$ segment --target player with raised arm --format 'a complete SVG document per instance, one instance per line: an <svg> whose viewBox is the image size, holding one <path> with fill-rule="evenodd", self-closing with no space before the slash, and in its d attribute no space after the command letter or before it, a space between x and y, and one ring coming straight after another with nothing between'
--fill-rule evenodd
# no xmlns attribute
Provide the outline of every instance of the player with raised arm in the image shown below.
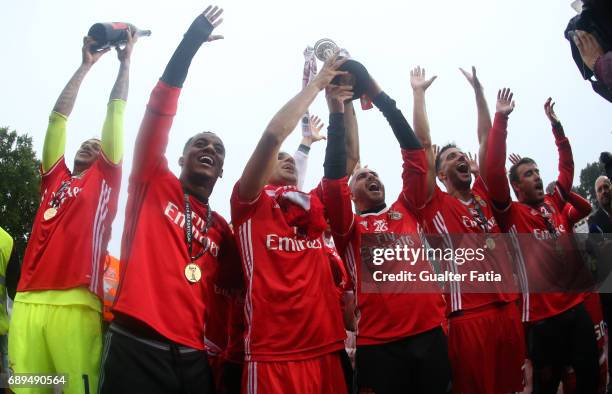
<svg viewBox="0 0 612 394"><path fill-rule="evenodd" d="M89 36L83 39L82 62L59 96L51 114L43 148L42 163L41 204L36 215L24 258L11 321L9 346L10 366L14 373L70 374L70 381L65 389L66 393L87 393L97 391L100 358L102 347L102 327L101 323L103 288L102 283L104 253L111 235L111 226L116 213L121 179L121 163L123 156L123 116L128 95L130 60L135 39L128 33L128 42L123 49L118 48L119 71L109 99L101 140L91 138L82 143L75 156L72 172L68 169L64 156L67 120L73 109L81 83L92 67L108 50L97 52L90 50L96 43ZM24 389L15 387L14 391L18 393Z"/></svg>
<svg viewBox="0 0 612 394"><path fill-rule="evenodd" d="M386 118L400 145L404 164L402 193L389 207L385 202L385 188L377 173L369 168L361 168L354 173L349 186L346 176L344 144L345 129L341 119L345 108L343 100L329 88L328 99L330 118L323 187L324 201L329 214L332 231L340 252L344 256L356 290L357 339L356 366L357 385L360 392L389 393L406 392L429 393L445 393L451 384L446 340L442 327L445 304L439 289L433 284L421 293L404 289L387 293L382 289L378 292L364 292L363 281L372 281L371 272L365 271L360 251L364 235L387 234L396 236L395 243L417 249L421 247L420 228L412 208L424 204L417 197L423 196L426 183L426 165L425 152L395 102L372 79L366 92ZM434 271L423 258L411 265L417 271ZM351 198L355 202L356 215L351 208Z"/></svg>
<svg viewBox="0 0 612 394"><path fill-rule="evenodd" d="M303 185L306 177L309 155L312 144L326 139L326 136L320 133L324 125L320 118L312 114L309 119L309 125L311 132L311 134L307 136L303 136L299 146L293 156L295 163L297 174L297 185L299 191L303 190Z"/></svg>
<svg viewBox="0 0 612 394"><path fill-rule="evenodd" d="M247 287L245 307L246 332L245 337L245 371L243 375L243 391L249 393L344 393L346 389L339 353L343 348L345 335L340 308L327 253L322 236L327 226L321 201L317 189L309 193L297 191L297 177L294 158L279 149L319 92L328 86L334 77L345 74L337 69L345 60L335 55L326 61L322 69L312 81L278 111L266 128L234 189L231 200L232 221L241 254ZM343 93L348 97L352 94L348 88Z"/></svg>
<svg viewBox="0 0 612 394"><path fill-rule="evenodd" d="M230 227L225 220L210 207L209 198L218 179L222 174L226 148L220 138L212 132L200 132L188 139L178 160L181 170L179 178L169 170L165 152L173 119L176 113L178 100L192 60L203 43L223 37L211 34L222 21L222 8L209 6L192 23L172 56L151 95L137 138L130 181L121 257L123 270L112 310L115 318L106 335L100 386L102 393L156 393L213 392L212 380L206 354L205 332L208 303L207 292L212 285L225 289L240 285L241 277L239 259Z"/></svg>
<svg viewBox="0 0 612 394"><path fill-rule="evenodd" d="M526 156L511 166L509 179L519 202L512 202L505 169L507 127L508 117L515 107L512 94L509 89L502 89L498 94L494 124L489 136L489 146L486 164L489 175L489 188L500 226L514 237L523 292L522 317L526 325L529 357L534 367L534 393L556 393L566 366L572 366L576 375L576 391L582 393L597 393L599 369L595 335L592 322L584 306L584 294L576 291L536 293L530 291L528 286L535 285L534 278L542 278L557 282L560 278L544 278L545 273L560 273L556 267L571 260L571 248L563 251L570 239L562 237L569 232L568 218L562 213L573 182L574 165L571 148L562 126L554 110L552 99L547 99L544 107L546 115L551 124L559 154L559 174L552 194L545 194L537 163ZM573 276L573 269L568 265L563 270ZM528 238L522 234L532 234Z"/></svg>
<svg viewBox="0 0 612 394"><path fill-rule="evenodd" d="M479 263L460 264L453 260L442 261L445 269L456 274L468 273L472 270L500 273L504 285L497 287L492 283L487 283L485 291L482 283L467 281L449 281L446 288L449 352L453 375L453 391L457 393L500 393L522 391L522 367L525 356L523 331L519 313L515 303L518 297L514 286L512 266L507 256L507 246L501 235L501 230L495 219L486 182L488 176L484 163L487 152L487 142L491 121L482 86L473 67L471 73L461 70L475 92L478 120L477 133L479 144L478 163L470 158L454 144L444 145L434 157L425 103L425 92L436 78L426 78L424 69L418 67L411 71L411 82L414 98L414 118L415 132L426 151L428 158L427 183L425 203L419 207L418 213L433 246L454 249L465 248L476 250L486 245L485 259ZM436 184L436 175L446 188L444 193Z"/></svg>

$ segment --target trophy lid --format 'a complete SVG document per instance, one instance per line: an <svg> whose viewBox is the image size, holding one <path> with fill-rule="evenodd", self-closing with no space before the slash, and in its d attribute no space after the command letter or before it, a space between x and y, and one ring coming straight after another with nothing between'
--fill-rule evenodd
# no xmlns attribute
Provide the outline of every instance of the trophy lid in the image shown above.
<svg viewBox="0 0 612 394"><path fill-rule="evenodd" d="M333 55L338 48L338 45L332 40L328 38L322 38L315 43L314 47L314 51L315 55L320 61L324 62Z"/></svg>

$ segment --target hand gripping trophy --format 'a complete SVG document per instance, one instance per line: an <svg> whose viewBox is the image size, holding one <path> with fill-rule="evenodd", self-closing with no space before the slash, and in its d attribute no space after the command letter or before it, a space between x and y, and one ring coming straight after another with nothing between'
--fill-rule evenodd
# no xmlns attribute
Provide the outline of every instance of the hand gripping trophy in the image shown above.
<svg viewBox="0 0 612 394"><path fill-rule="evenodd" d="M323 62L338 52L340 56L349 58L339 69L350 73L350 77L337 77L331 82L335 84L349 84L353 86L353 100L358 98L361 99L361 105L364 110L372 108L371 101L374 97L368 97L367 92L371 82L371 78L366 68L359 62L353 59L350 59L350 55L346 49L339 48L337 44L332 39L324 38L317 41L314 46L314 53L317 59Z"/></svg>

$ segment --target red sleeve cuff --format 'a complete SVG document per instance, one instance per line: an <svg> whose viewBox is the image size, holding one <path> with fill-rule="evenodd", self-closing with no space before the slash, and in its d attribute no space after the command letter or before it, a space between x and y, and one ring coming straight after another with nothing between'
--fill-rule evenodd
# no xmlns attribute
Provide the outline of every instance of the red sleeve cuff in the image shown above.
<svg viewBox="0 0 612 394"><path fill-rule="evenodd" d="M499 128L497 129L507 130L508 118L509 117L499 112L496 112L494 119L493 128Z"/></svg>
<svg viewBox="0 0 612 394"><path fill-rule="evenodd" d="M420 166L427 167L426 157L424 148L416 149L403 149L402 147L401 151L404 162L409 160L413 164L419 164Z"/></svg>
<svg viewBox="0 0 612 394"><path fill-rule="evenodd" d="M175 115L177 111L178 101L179 95L180 97L181 88L171 86L160 80L159 80L152 93L148 105L149 109L159 114L171 116Z"/></svg>

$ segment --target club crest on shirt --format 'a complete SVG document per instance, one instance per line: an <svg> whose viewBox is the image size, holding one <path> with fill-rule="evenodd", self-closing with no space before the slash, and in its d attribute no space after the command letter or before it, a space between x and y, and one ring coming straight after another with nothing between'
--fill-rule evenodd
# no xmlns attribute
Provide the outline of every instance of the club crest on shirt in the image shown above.
<svg viewBox="0 0 612 394"><path fill-rule="evenodd" d="M400 212L396 211L390 211L388 214L389 218L392 220L399 220L402 218L402 214Z"/></svg>
<svg viewBox="0 0 612 394"><path fill-rule="evenodd" d="M533 216L535 216L539 215L538 211L534 209L531 209L530 212Z"/></svg>
<svg viewBox="0 0 612 394"><path fill-rule="evenodd" d="M479 205L483 207L487 207L487 205L484 199L483 199L478 195L474 195L474 198Z"/></svg>

